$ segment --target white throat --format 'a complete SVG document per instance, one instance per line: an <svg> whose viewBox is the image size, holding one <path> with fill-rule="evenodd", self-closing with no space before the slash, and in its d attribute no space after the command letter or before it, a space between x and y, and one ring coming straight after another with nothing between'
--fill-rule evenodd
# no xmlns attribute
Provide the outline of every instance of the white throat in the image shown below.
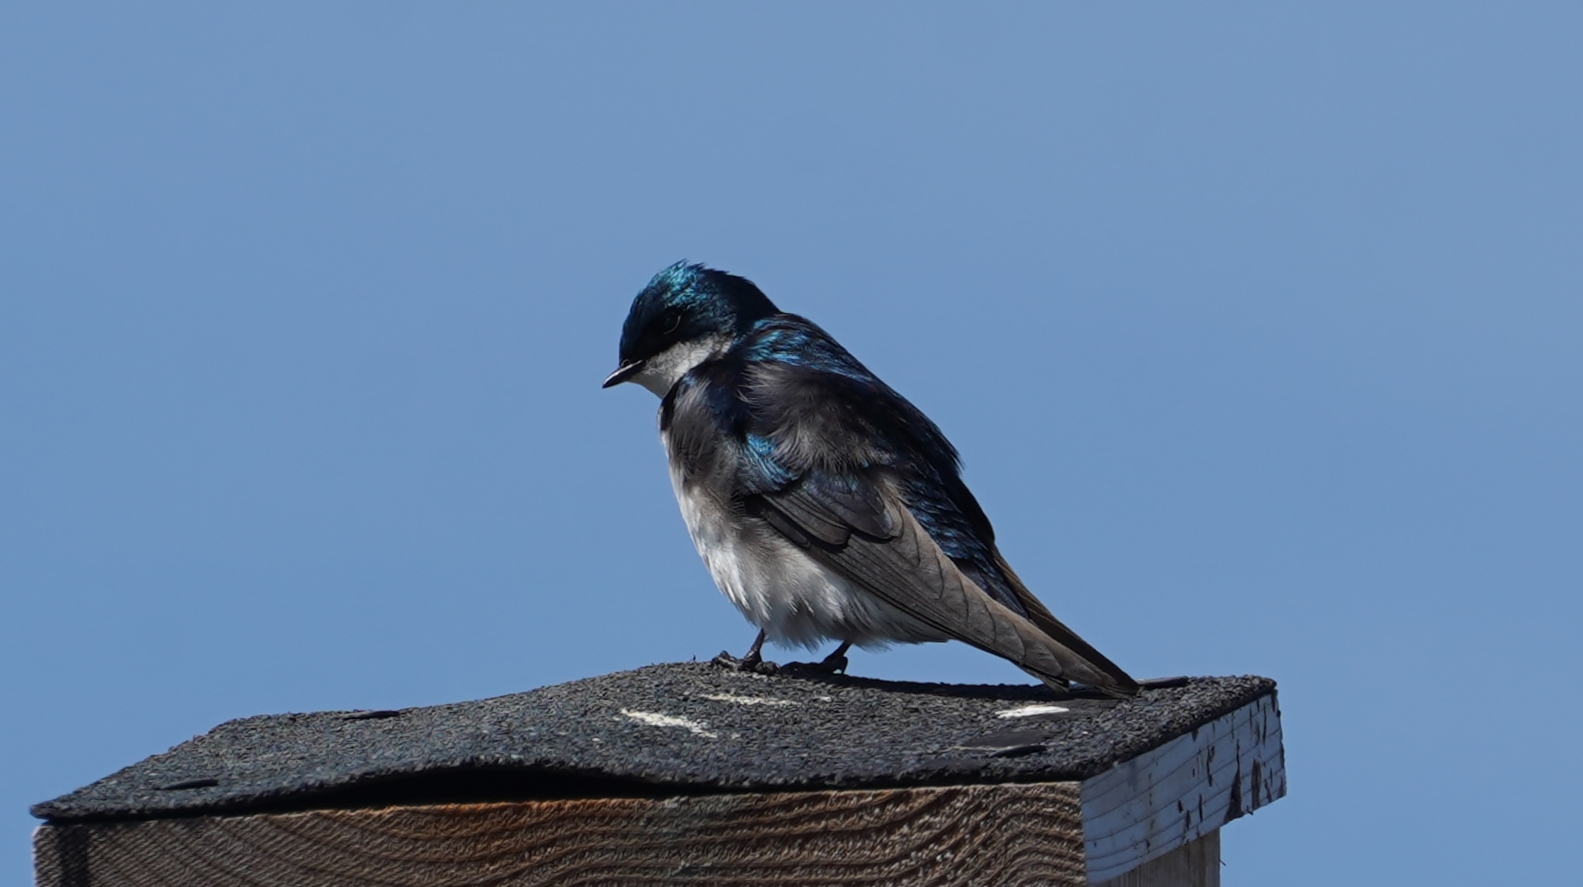
<svg viewBox="0 0 1583 887"><path fill-rule="evenodd" d="M723 353L731 346L731 337L725 334L715 334L699 339L679 343L652 357L646 361L642 370L629 379L663 398L681 377L700 364Z"/></svg>

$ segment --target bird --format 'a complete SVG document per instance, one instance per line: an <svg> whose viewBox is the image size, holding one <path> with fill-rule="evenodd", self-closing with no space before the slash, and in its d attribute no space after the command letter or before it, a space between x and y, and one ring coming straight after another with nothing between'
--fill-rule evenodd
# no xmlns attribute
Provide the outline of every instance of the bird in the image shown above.
<svg viewBox="0 0 1583 887"><path fill-rule="evenodd" d="M1074 683L1120 698L1138 693L1140 684L1060 621L1029 590L998 551L991 522L963 480L960 455L933 421L868 369L816 323L781 310L747 278L683 260L661 270L635 297L621 330L617 366L601 387L633 382L661 398L658 419L673 488L690 536L718 588L760 632L744 657L722 653L716 663L744 669L764 669L763 644L811 648L834 639L840 646L817 665L844 672L850 647L879 650L894 644L957 640L1008 660L1056 690L1069 691Z"/></svg>

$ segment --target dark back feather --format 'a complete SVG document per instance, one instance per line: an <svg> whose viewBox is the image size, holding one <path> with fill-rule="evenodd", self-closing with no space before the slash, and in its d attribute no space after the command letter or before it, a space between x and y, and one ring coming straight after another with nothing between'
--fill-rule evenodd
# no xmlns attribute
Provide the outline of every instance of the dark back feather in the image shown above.
<svg viewBox="0 0 1583 887"><path fill-rule="evenodd" d="M763 493L779 489L814 470L885 474L898 484L910 511L945 553L993 598L1020 614L1028 615L1014 580L1001 571L992 524L962 479L959 453L932 420L876 376L816 324L796 315L776 314L759 321L724 357L696 370L698 384L706 382L716 427L741 443L744 473ZM662 408L662 424L669 423Z"/></svg>

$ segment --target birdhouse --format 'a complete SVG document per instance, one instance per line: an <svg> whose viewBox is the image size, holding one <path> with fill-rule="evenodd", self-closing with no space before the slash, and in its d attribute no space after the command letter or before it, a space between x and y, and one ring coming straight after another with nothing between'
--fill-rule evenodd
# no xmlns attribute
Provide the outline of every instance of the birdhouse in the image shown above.
<svg viewBox="0 0 1583 887"><path fill-rule="evenodd" d="M752 674L688 662L641 668L481 701L390 711L339 711L238 719L32 810L46 822L34 835L39 887L333 885L911 885L1217 885L1221 828L1284 795L1286 786L1276 685L1259 676L1150 682L1132 699L1055 692L1043 686L975 686L888 682L819 673Z"/></svg>

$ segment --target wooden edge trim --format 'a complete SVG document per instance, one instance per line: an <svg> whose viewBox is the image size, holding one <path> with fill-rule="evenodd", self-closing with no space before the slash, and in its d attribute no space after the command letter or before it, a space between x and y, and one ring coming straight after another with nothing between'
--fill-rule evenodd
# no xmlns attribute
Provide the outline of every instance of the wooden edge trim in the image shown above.
<svg viewBox="0 0 1583 887"><path fill-rule="evenodd" d="M1106 882L1214 831L1226 823L1286 795L1286 783L1278 701L1272 692L1206 725L1081 783L1087 875L1091 883Z"/></svg>

